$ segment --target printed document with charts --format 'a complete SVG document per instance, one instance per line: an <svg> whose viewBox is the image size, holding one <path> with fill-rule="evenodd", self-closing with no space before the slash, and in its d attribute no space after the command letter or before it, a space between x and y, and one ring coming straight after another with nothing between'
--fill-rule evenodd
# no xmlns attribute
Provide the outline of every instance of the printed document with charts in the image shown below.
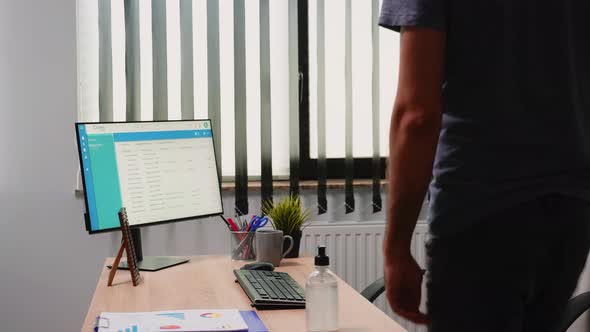
<svg viewBox="0 0 590 332"><path fill-rule="evenodd" d="M172 311L144 312L125 313L103 312L97 319L97 327L96 331L101 332L163 332L167 331L190 332L236 331L248 331L248 326L239 310L174 310Z"/></svg>

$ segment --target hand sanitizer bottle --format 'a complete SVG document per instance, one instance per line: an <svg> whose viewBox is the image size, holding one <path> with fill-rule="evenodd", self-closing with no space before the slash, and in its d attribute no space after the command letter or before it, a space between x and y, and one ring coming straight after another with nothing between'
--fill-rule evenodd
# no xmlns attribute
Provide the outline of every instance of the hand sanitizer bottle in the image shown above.
<svg viewBox="0 0 590 332"><path fill-rule="evenodd" d="M318 256L315 257L315 271L311 273L306 283L305 296L306 294L306 315L307 331L313 332L338 331L338 315L339 311L338 304L338 286L336 277L329 269L329 258L326 254L326 247L322 245L318 247Z"/></svg>

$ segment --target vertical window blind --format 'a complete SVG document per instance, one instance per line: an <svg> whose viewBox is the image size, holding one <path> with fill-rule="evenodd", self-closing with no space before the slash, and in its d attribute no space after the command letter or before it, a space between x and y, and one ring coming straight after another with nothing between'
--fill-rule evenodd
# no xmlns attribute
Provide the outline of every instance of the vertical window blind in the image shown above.
<svg viewBox="0 0 590 332"><path fill-rule="evenodd" d="M315 170L318 183L318 213L327 212L328 163L333 159L343 159L345 172L345 210L350 213L355 209L353 181L357 158L370 158L373 177L373 208L376 213L381 208L380 183L384 158L387 154L387 134L397 75L397 36L377 29L377 20L380 4L379 0L136 0L79 0L78 6L79 121L142 121L210 118L212 122L220 173L227 179L234 178L236 190L236 213L248 214L248 179L260 178L262 200L273 199L272 179L289 177L291 194L299 193L302 157L317 160Z"/></svg>

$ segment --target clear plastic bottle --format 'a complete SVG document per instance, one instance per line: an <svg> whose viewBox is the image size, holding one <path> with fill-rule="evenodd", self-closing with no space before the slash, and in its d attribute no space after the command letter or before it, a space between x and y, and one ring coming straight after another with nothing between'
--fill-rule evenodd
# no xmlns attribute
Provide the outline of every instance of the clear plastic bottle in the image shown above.
<svg viewBox="0 0 590 332"><path fill-rule="evenodd" d="M315 257L315 271L311 273L306 283L305 293L306 297L306 315L307 331L312 332L316 332L337 331L339 319L338 315L339 311L338 304L338 286L336 277L329 269L329 258L326 254L326 246L318 246L318 256Z"/></svg>

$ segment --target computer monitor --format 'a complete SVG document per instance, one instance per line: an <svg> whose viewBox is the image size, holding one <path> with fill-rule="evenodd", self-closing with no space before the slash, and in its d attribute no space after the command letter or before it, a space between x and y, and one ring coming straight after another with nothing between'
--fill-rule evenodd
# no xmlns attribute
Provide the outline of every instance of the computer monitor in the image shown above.
<svg viewBox="0 0 590 332"><path fill-rule="evenodd" d="M126 208L130 226L134 229L138 227L218 215L223 213L219 176L215 154L211 125L210 120L189 120L183 121L126 122L122 123L76 123L76 130L86 206L86 228L90 234L109 231L120 230L118 212L122 207ZM136 248L140 257L141 248Z"/></svg>

